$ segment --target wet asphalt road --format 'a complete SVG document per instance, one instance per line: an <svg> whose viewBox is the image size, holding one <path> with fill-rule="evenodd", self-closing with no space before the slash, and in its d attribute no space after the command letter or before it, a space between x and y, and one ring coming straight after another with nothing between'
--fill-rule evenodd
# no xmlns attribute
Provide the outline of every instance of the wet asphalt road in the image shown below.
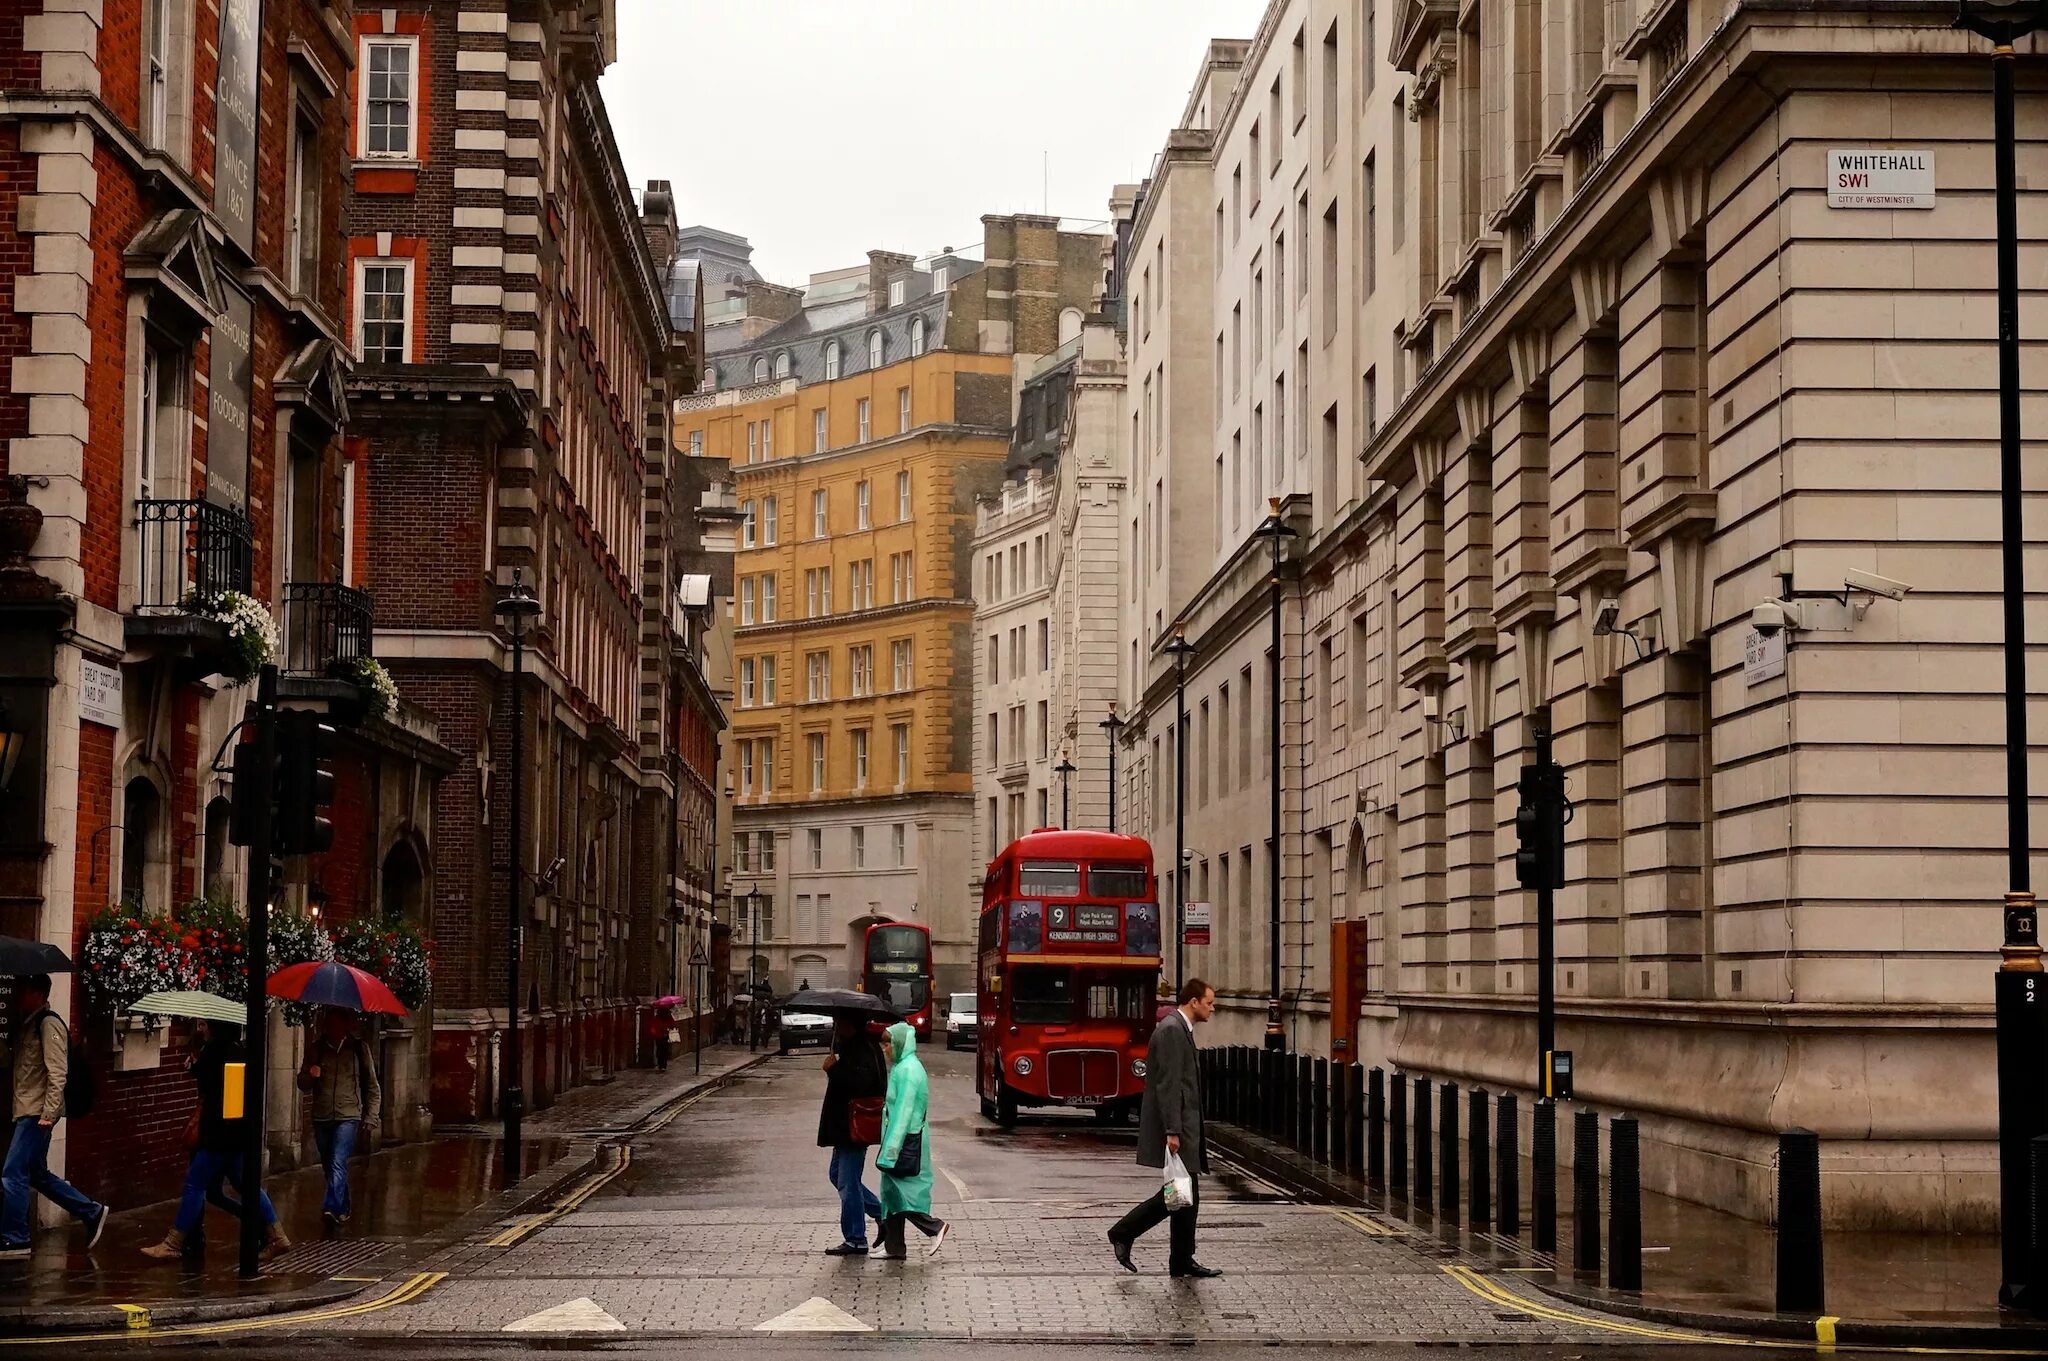
<svg viewBox="0 0 2048 1361"><path fill-rule="evenodd" d="M1140 1247L1140 1277L1115 1271L1102 1236L1108 1225L1155 1183L1131 1162L1135 1133L1066 1113L1027 1117L1016 1131L999 1131L980 1118L971 1086L971 1055L924 1050L933 1081L932 1152L939 1170L934 1209L956 1226L941 1254L900 1263L823 1256L837 1238L836 1207L814 1133L823 1078L816 1053L770 1059L635 1142L607 1181L502 1247L475 1246L414 1302L354 1316L201 1339L160 1339L146 1347L219 1348L254 1357L299 1358L348 1350L433 1361L545 1350L606 1350L639 1356L807 1361L882 1355L938 1361L1026 1357L1028 1347L1099 1358L1157 1355L1162 1344L1234 1361L1282 1344L1301 1358L1372 1356L1427 1345L1489 1345L1540 1361L1727 1352L1726 1347L1657 1341L1503 1307L1447 1273L1442 1255L1395 1226L1296 1202L1255 1178L1225 1171L1205 1183L1203 1259L1230 1274L1198 1286L1165 1278L1163 1231ZM768 1331L820 1310L843 1326L876 1331L828 1335ZM603 1332L504 1332L505 1328L559 1327L562 1310ZM131 1354L135 1346L62 1345L66 1357Z"/></svg>

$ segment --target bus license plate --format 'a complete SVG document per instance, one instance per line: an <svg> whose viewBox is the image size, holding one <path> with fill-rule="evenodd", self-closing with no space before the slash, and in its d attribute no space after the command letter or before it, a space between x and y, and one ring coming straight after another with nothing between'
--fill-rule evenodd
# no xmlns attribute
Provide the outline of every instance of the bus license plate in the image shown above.
<svg viewBox="0 0 2048 1361"><path fill-rule="evenodd" d="M1104 1104L1105 1098L1098 1096L1083 1096L1071 1098L1071 1104L1076 1107L1096 1107Z"/></svg>

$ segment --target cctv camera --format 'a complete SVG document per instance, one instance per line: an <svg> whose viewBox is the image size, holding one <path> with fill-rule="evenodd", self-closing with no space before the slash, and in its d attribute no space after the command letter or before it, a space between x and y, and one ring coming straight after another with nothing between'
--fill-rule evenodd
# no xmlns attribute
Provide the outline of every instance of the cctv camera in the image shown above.
<svg viewBox="0 0 2048 1361"><path fill-rule="evenodd" d="M1753 607L1750 618L1751 626L1761 635L1769 638L1789 628L1799 627L1796 607L1780 600L1766 600Z"/></svg>
<svg viewBox="0 0 2048 1361"><path fill-rule="evenodd" d="M1844 576L1845 585L1852 590L1859 590L1875 595L1881 595L1893 600L1902 599L1911 589L1910 585L1883 576L1855 569L1848 569Z"/></svg>
<svg viewBox="0 0 2048 1361"><path fill-rule="evenodd" d="M1619 600L1608 596L1599 601L1594 615L1593 633L1597 635L1611 634L1615 631L1619 614Z"/></svg>

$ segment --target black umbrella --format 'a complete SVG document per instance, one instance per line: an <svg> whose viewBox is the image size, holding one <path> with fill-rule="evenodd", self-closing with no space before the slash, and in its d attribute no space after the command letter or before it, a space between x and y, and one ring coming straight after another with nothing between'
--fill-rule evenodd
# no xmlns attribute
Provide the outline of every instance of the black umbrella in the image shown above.
<svg viewBox="0 0 2048 1361"><path fill-rule="evenodd" d="M823 1014L835 1017L845 1016L863 1020L900 1020L900 1016L882 998L858 991L843 989L812 989L798 991L782 1004L783 1011Z"/></svg>
<svg viewBox="0 0 2048 1361"><path fill-rule="evenodd" d="M0 935L0 976L15 977L72 972L73 966L67 955L58 947L49 943Z"/></svg>

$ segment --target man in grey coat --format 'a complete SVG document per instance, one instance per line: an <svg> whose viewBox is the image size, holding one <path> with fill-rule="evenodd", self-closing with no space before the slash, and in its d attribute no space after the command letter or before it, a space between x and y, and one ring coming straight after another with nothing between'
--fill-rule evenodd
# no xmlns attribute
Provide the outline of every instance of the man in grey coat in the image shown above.
<svg viewBox="0 0 2048 1361"><path fill-rule="evenodd" d="M1107 1234L1118 1262L1126 1271L1137 1271L1130 1254L1137 1239L1170 1217L1169 1273L1176 1278L1207 1279L1223 1274L1195 1260L1200 1175L1207 1170L1198 1053L1193 1026L1210 1020L1215 1004L1215 990L1200 979L1189 978L1179 991L1177 1007L1158 1021L1149 1046L1136 1161L1141 1166L1163 1170L1169 1153L1179 1154L1195 1188L1193 1202L1185 1209L1168 1211L1163 1187L1121 1219Z"/></svg>

